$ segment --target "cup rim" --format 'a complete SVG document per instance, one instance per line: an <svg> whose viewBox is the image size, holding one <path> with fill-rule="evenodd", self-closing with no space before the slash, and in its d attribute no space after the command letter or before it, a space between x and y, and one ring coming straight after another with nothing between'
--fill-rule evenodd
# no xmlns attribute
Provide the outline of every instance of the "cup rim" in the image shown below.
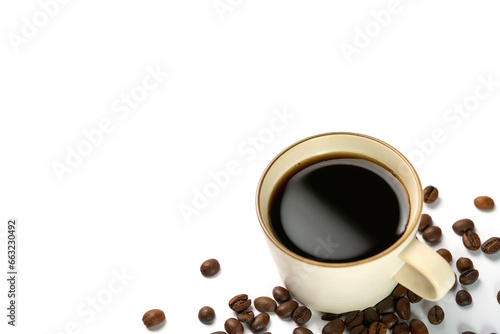
<svg viewBox="0 0 500 334"><path fill-rule="evenodd" d="M292 144L287 147L274 157L266 167L258 182L256 197L256 209L258 218L260 225L266 236L276 247L296 260L317 266L333 268L337 268L354 266L372 262L387 255L399 247L411 237L418 224L418 220L411 221L399 239L389 247L381 252L367 258L350 262L343 262L335 263L318 261L304 257L293 252L280 243L273 233L267 227L264 222L260 208L259 199L261 195L263 182L269 171L276 161L281 158L284 154L302 143L319 137L338 136L351 136L360 137L374 141L393 151L405 164L408 168L417 184L418 189L422 189L421 182L415 169L408 159L400 152L392 146L385 142L377 138L363 134L351 132L328 132L307 137ZM421 190L417 195L417 207L410 206L409 210L415 210L421 213L423 206L423 196Z"/></svg>

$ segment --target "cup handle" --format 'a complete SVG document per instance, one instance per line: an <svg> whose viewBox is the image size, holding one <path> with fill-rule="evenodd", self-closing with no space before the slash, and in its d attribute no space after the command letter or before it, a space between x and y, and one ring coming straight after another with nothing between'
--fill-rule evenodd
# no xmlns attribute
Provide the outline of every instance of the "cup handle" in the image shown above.
<svg viewBox="0 0 500 334"><path fill-rule="evenodd" d="M396 281L421 297L430 301L435 301L441 299L452 287L455 283L456 277L450 265L441 256L428 246L416 239L415 239L399 254L399 258L405 262L404 266L392 277Z"/></svg>

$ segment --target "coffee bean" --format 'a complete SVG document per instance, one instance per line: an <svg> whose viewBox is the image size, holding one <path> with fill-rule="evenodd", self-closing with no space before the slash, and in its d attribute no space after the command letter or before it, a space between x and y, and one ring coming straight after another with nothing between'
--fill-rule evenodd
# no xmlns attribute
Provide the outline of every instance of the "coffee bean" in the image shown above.
<svg viewBox="0 0 500 334"><path fill-rule="evenodd" d="M368 334L368 328L363 325L359 325L351 329L350 334Z"/></svg>
<svg viewBox="0 0 500 334"><path fill-rule="evenodd" d="M417 303L421 301L422 299L423 298L419 296L413 292L409 290L408 290L407 294L408 300L412 303Z"/></svg>
<svg viewBox="0 0 500 334"><path fill-rule="evenodd" d="M277 306L276 302L272 299L268 297L259 297L254 300L254 304L255 308L261 312L273 312L275 311Z"/></svg>
<svg viewBox="0 0 500 334"><path fill-rule="evenodd" d="M270 316L266 313L260 313L254 318L250 325L250 330L254 333L264 330L269 324L270 320Z"/></svg>
<svg viewBox="0 0 500 334"><path fill-rule="evenodd" d="M304 306L302 306L295 309L292 314L292 318L296 324L301 325L307 323L310 319L312 315L312 313L310 309Z"/></svg>
<svg viewBox="0 0 500 334"><path fill-rule="evenodd" d="M476 198L475 197L474 204L478 209L483 210L489 210L493 209L494 205L494 202L492 198L487 196L480 196Z"/></svg>
<svg viewBox="0 0 500 334"><path fill-rule="evenodd" d="M464 307L469 305L473 302L472 297L468 291L464 290L461 290L457 292L456 297L456 302L459 306Z"/></svg>
<svg viewBox="0 0 500 334"><path fill-rule="evenodd" d="M456 221L452 226L452 230L453 228L454 232L460 235L463 235L465 232L473 230L475 226L472 220L468 219L463 219Z"/></svg>
<svg viewBox="0 0 500 334"><path fill-rule="evenodd" d="M387 327L388 329L392 329L398 322L398 318L396 315L392 314L387 314L383 316L382 315L381 322L384 323Z"/></svg>
<svg viewBox="0 0 500 334"><path fill-rule="evenodd" d="M405 323L397 323L393 329L393 330L392 334L408 334L410 333L410 329L408 325Z"/></svg>
<svg viewBox="0 0 500 334"><path fill-rule="evenodd" d="M226 320L224 324L225 331L229 334L243 334L244 332L244 328L242 324L235 318L230 318Z"/></svg>
<svg viewBox="0 0 500 334"><path fill-rule="evenodd" d="M234 311L236 312L240 312L247 309L251 304L251 299L248 299L248 295L244 294L240 294L230 299L229 303L229 307Z"/></svg>
<svg viewBox="0 0 500 334"><path fill-rule="evenodd" d="M443 310L440 306L436 305L429 310L428 315L428 319L431 324L435 325L439 325L444 319L445 315Z"/></svg>
<svg viewBox="0 0 500 334"><path fill-rule="evenodd" d="M497 253L499 250L500 252L500 238L496 237L492 237L484 242L481 247L481 248L484 253L489 255Z"/></svg>
<svg viewBox="0 0 500 334"><path fill-rule="evenodd" d="M424 323L418 319L412 319L410 323L410 332L413 334L429 334L428 330Z"/></svg>
<svg viewBox="0 0 500 334"><path fill-rule="evenodd" d="M228 334L226 332L222 331L219 331L215 332L210 333L212 334Z"/></svg>
<svg viewBox="0 0 500 334"><path fill-rule="evenodd" d="M371 324L368 331L368 334L385 334L387 331L387 327L384 323L380 322L375 322Z"/></svg>
<svg viewBox="0 0 500 334"><path fill-rule="evenodd" d="M461 273L465 271L473 268L473 262L468 258L466 257L462 257L457 260L456 265L459 272Z"/></svg>
<svg viewBox="0 0 500 334"><path fill-rule="evenodd" d="M313 332L307 328L303 327L298 327L294 329L292 334L313 334Z"/></svg>
<svg viewBox="0 0 500 334"><path fill-rule="evenodd" d="M451 263L452 261L452 255L449 250L442 248L438 250L437 249L437 253L443 257L448 263Z"/></svg>
<svg viewBox="0 0 500 334"><path fill-rule="evenodd" d="M400 284L398 284L394 289L391 295L393 299L397 299L401 298L405 296L408 290L408 289Z"/></svg>
<svg viewBox="0 0 500 334"><path fill-rule="evenodd" d="M479 275L479 274L478 270L474 269L470 269L465 271L460 275L459 279L460 283L464 285L470 285L474 283L478 279Z"/></svg>
<svg viewBox="0 0 500 334"><path fill-rule="evenodd" d="M436 226L431 226L429 227L428 227L423 231L422 236L424 240L430 243L435 243L439 241L441 239L442 235L442 231L440 227Z"/></svg>
<svg viewBox="0 0 500 334"><path fill-rule="evenodd" d="M273 297L278 303L282 303L291 299L291 296L289 292L286 288L279 286L275 286L272 291Z"/></svg>
<svg viewBox="0 0 500 334"><path fill-rule="evenodd" d="M298 308L298 304L296 301L290 300L279 305L276 309L276 314L282 319L286 319L291 317L296 308Z"/></svg>
<svg viewBox="0 0 500 334"><path fill-rule="evenodd" d="M207 324L213 322L213 321L215 318L215 312L212 307L206 306L200 309L198 314L198 318L202 323Z"/></svg>
<svg viewBox="0 0 500 334"><path fill-rule="evenodd" d="M336 319L329 322L324 326L322 330L322 334L342 334L344 331L345 326L343 320L341 319Z"/></svg>
<svg viewBox="0 0 500 334"><path fill-rule="evenodd" d="M364 319L364 316L362 312L358 311L355 311L348 313L344 321L345 322L345 326L350 329L357 326L362 324Z"/></svg>
<svg viewBox="0 0 500 334"><path fill-rule="evenodd" d="M203 262L200 267L200 270L203 276L207 277L211 277L217 274L220 270L220 265L217 259L210 259Z"/></svg>
<svg viewBox="0 0 500 334"><path fill-rule="evenodd" d="M395 311L395 306L394 301L391 297L387 297L376 305L376 310L377 310L379 314L394 313Z"/></svg>
<svg viewBox="0 0 500 334"><path fill-rule="evenodd" d="M145 326L149 328L150 327L155 326L165 321L165 315L163 311L158 309L154 309L147 311L143 316L142 320Z"/></svg>
<svg viewBox="0 0 500 334"><path fill-rule="evenodd" d="M438 193L438 189L432 186L427 186L423 191L424 202L429 204L432 203L437 200L439 192Z"/></svg>
<svg viewBox="0 0 500 334"><path fill-rule="evenodd" d="M322 314L321 319L327 321L329 321L334 320L339 318L339 316L335 314L331 313L324 313L326 314Z"/></svg>
<svg viewBox="0 0 500 334"><path fill-rule="evenodd" d="M363 311L363 324L368 327L374 322L376 322L380 320L380 317L377 311L373 308L368 308Z"/></svg>
<svg viewBox="0 0 500 334"><path fill-rule="evenodd" d="M411 313L410 303L408 299L406 298L402 298L400 299L399 299L396 305L396 310L399 317L404 320L409 320Z"/></svg>
<svg viewBox="0 0 500 334"><path fill-rule="evenodd" d="M237 318L240 322L245 323L250 323L254 318L254 312L250 310L245 310L237 314Z"/></svg>
<svg viewBox="0 0 500 334"><path fill-rule="evenodd" d="M462 334L477 334L475 332L469 331L465 331L467 332L462 332Z"/></svg>
<svg viewBox="0 0 500 334"><path fill-rule="evenodd" d="M497 300L500 305L500 290L497 294Z"/></svg>
<svg viewBox="0 0 500 334"><path fill-rule="evenodd" d="M481 246L481 242L479 237L476 232L470 231L468 231L464 233L462 238L464 246L468 249L473 251L478 250Z"/></svg>
<svg viewBox="0 0 500 334"><path fill-rule="evenodd" d="M432 217L429 215L424 213L421 217L418 229L419 232L423 232L426 228L432 225Z"/></svg>

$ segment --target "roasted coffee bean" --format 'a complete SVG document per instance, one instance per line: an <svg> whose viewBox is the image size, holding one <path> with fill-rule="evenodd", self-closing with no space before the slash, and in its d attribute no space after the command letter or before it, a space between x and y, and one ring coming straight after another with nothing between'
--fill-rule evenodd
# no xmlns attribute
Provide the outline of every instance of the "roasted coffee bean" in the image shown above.
<svg viewBox="0 0 500 334"><path fill-rule="evenodd" d="M432 225L432 219L430 215L424 213L421 217L418 229L419 232L423 232L426 228Z"/></svg>
<svg viewBox="0 0 500 334"><path fill-rule="evenodd" d="M387 327L388 329L392 329L398 322L398 318L396 315L392 314L387 314L383 316L382 315L381 322L384 323Z"/></svg>
<svg viewBox="0 0 500 334"><path fill-rule="evenodd" d="M440 227L436 226L430 226L423 231L422 236L424 240L430 243L435 243L441 240L442 235L442 231Z"/></svg>
<svg viewBox="0 0 500 334"><path fill-rule="evenodd" d="M484 242L481 247L483 252L486 254L490 254L489 255L497 253L499 250L500 252L500 238L498 237L492 237Z"/></svg>
<svg viewBox="0 0 500 334"><path fill-rule="evenodd" d="M429 334L429 332L427 328L423 322L418 319L412 319L409 326L410 328L410 332L413 334Z"/></svg>
<svg viewBox="0 0 500 334"><path fill-rule="evenodd" d="M394 313L395 311L395 305L394 301L391 297L387 297L376 305L376 310L377 310L379 314Z"/></svg>
<svg viewBox="0 0 500 334"><path fill-rule="evenodd" d="M423 298L419 296L410 290L408 290L407 294L408 300L412 303L417 303L421 301L422 299Z"/></svg>
<svg viewBox="0 0 500 334"><path fill-rule="evenodd" d="M479 274L478 270L474 269L470 269L465 271L460 275L459 279L460 283L464 285L470 285L474 283L478 279L479 275Z"/></svg>
<svg viewBox="0 0 500 334"><path fill-rule="evenodd" d="M469 331L465 331L467 332L462 332L462 334L477 334L475 332Z"/></svg>
<svg viewBox="0 0 500 334"><path fill-rule="evenodd" d="M445 315L443 310L440 306L436 305L429 310L428 315L428 319L431 324L435 325L439 325L444 319Z"/></svg>
<svg viewBox="0 0 500 334"><path fill-rule="evenodd" d="M466 248L473 251L478 250L481 246L481 242L479 237L476 232L470 231L468 231L463 234L462 240L463 238L463 243Z"/></svg>
<svg viewBox="0 0 500 334"><path fill-rule="evenodd" d="M487 196L480 196L476 198L475 197L474 204L478 209L485 210L489 210L493 209L494 205L494 202L492 198Z"/></svg>
<svg viewBox="0 0 500 334"><path fill-rule="evenodd" d="M457 260L456 265L459 272L462 273L465 271L473 268L473 262L468 258L466 257L462 257Z"/></svg>
<svg viewBox="0 0 500 334"><path fill-rule="evenodd" d="M234 311L236 312L240 312L247 309L251 304L251 299L248 299L248 295L244 294L240 294L230 299L229 303L228 303L230 308Z"/></svg>
<svg viewBox="0 0 500 334"><path fill-rule="evenodd" d="M329 322L324 326L322 330L322 334L342 334L344 331L345 326L343 320L341 319L336 319Z"/></svg>
<svg viewBox="0 0 500 334"><path fill-rule="evenodd" d="M394 326L392 334L408 334L410 333L410 329L408 325L405 323L399 323Z"/></svg>
<svg viewBox="0 0 500 334"><path fill-rule="evenodd" d="M312 315L312 313L310 309L304 306L302 306L295 309L292 314L292 318L296 324L301 325L307 323L310 319Z"/></svg>
<svg viewBox="0 0 500 334"><path fill-rule="evenodd" d="M229 334L243 334L244 332L244 328L242 324L235 318L230 318L226 320L224 324L225 331Z"/></svg>
<svg viewBox="0 0 500 334"><path fill-rule="evenodd" d="M163 311L158 309L154 309L147 311L143 316L142 320L145 326L149 328L150 327L155 326L165 321L165 315Z"/></svg>
<svg viewBox="0 0 500 334"><path fill-rule="evenodd" d="M256 316L250 324L250 330L254 333L264 330L269 324L270 320L270 316L266 313L261 313Z"/></svg>
<svg viewBox="0 0 500 334"><path fill-rule="evenodd" d="M344 321L345 322L345 326L350 329L357 326L362 324L364 319L364 316L362 312L358 311L355 311L348 313Z"/></svg>
<svg viewBox="0 0 500 334"><path fill-rule="evenodd" d="M411 313L411 309L409 300L406 298L402 298L400 299L399 299L396 305L396 310L399 317L404 320L409 320Z"/></svg>
<svg viewBox="0 0 500 334"><path fill-rule="evenodd" d="M303 327L298 327L294 329L292 334L313 334L313 332L307 328Z"/></svg>
<svg viewBox="0 0 500 334"><path fill-rule="evenodd" d="M400 284L398 284L393 291L391 295L393 299L398 299L404 297L407 293L408 289Z"/></svg>
<svg viewBox="0 0 500 334"><path fill-rule="evenodd" d="M298 304L297 302L293 300L289 300L289 301L284 302L277 307L276 310L276 314L282 319L286 319L291 317L296 308L298 308Z"/></svg>
<svg viewBox="0 0 500 334"><path fill-rule="evenodd" d="M368 327L374 322L376 322L380 320L380 317L377 311L373 308L368 308L363 311L363 324Z"/></svg>
<svg viewBox="0 0 500 334"><path fill-rule="evenodd" d="M368 331L368 334L385 334L387 331L387 327L384 323L380 322L375 322L371 324Z"/></svg>
<svg viewBox="0 0 500 334"><path fill-rule="evenodd" d="M279 286L275 286L272 291L273 297L278 303L282 303L291 299L291 296L289 292L286 288Z"/></svg>
<svg viewBox="0 0 500 334"><path fill-rule="evenodd" d="M261 312L273 312L275 311L277 306L276 302L272 299L268 297L259 297L254 300L254 304L255 308Z"/></svg>
<svg viewBox="0 0 500 334"><path fill-rule="evenodd" d="M203 276L207 277L211 277L217 274L220 270L220 265L217 259L210 259L203 262L200 267L200 270Z"/></svg>
<svg viewBox="0 0 500 334"><path fill-rule="evenodd" d="M228 334L226 332L222 331L219 331L215 332L210 333L212 334Z"/></svg>
<svg viewBox="0 0 500 334"><path fill-rule="evenodd" d="M363 325L359 325L351 329L350 334L368 334L368 328Z"/></svg>
<svg viewBox="0 0 500 334"><path fill-rule="evenodd" d="M452 261L452 255L449 250L442 248L438 250L437 249L437 253L443 257L448 263L451 263Z"/></svg>
<svg viewBox="0 0 500 334"><path fill-rule="evenodd" d="M208 306L205 306L200 309L198 314L198 318L202 323L207 324L213 322L213 321L215 318L215 313L214 309Z"/></svg>
<svg viewBox="0 0 500 334"><path fill-rule="evenodd" d="M464 307L469 305L473 302L472 297L468 291L464 290L461 290L457 292L456 297L456 303L460 306Z"/></svg>
<svg viewBox="0 0 500 334"><path fill-rule="evenodd" d="M339 316L335 314L331 313L324 313L323 315L322 313L321 319L327 321L329 321L334 320L339 318Z"/></svg>
<svg viewBox="0 0 500 334"><path fill-rule="evenodd" d="M437 199L439 194L438 189L432 186L427 186L423 191L424 202L429 204L435 202Z"/></svg>
<svg viewBox="0 0 500 334"><path fill-rule="evenodd" d="M497 300L500 305L500 290L497 294Z"/></svg>
<svg viewBox="0 0 500 334"><path fill-rule="evenodd" d="M254 318L254 312L250 310L245 310L237 314L237 318L240 322L245 323L250 323Z"/></svg>
<svg viewBox="0 0 500 334"><path fill-rule="evenodd" d="M460 234L458 235L463 235L465 232L473 230L475 226L472 220L468 219L460 219L453 224L452 227L455 233Z"/></svg>

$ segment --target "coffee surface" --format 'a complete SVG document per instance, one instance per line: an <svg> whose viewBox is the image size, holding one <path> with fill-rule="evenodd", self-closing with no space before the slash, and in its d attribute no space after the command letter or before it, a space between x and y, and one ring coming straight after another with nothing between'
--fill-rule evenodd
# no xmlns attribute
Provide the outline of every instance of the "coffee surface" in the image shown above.
<svg viewBox="0 0 500 334"><path fill-rule="evenodd" d="M271 198L269 215L274 234L283 245L295 253L304 257L324 262L350 262L366 258L382 252L396 242L403 233L406 227L409 206L406 192L400 181L389 172L373 162L362 159L339 158L319 162L288 174L276 188Z"/></svg>

